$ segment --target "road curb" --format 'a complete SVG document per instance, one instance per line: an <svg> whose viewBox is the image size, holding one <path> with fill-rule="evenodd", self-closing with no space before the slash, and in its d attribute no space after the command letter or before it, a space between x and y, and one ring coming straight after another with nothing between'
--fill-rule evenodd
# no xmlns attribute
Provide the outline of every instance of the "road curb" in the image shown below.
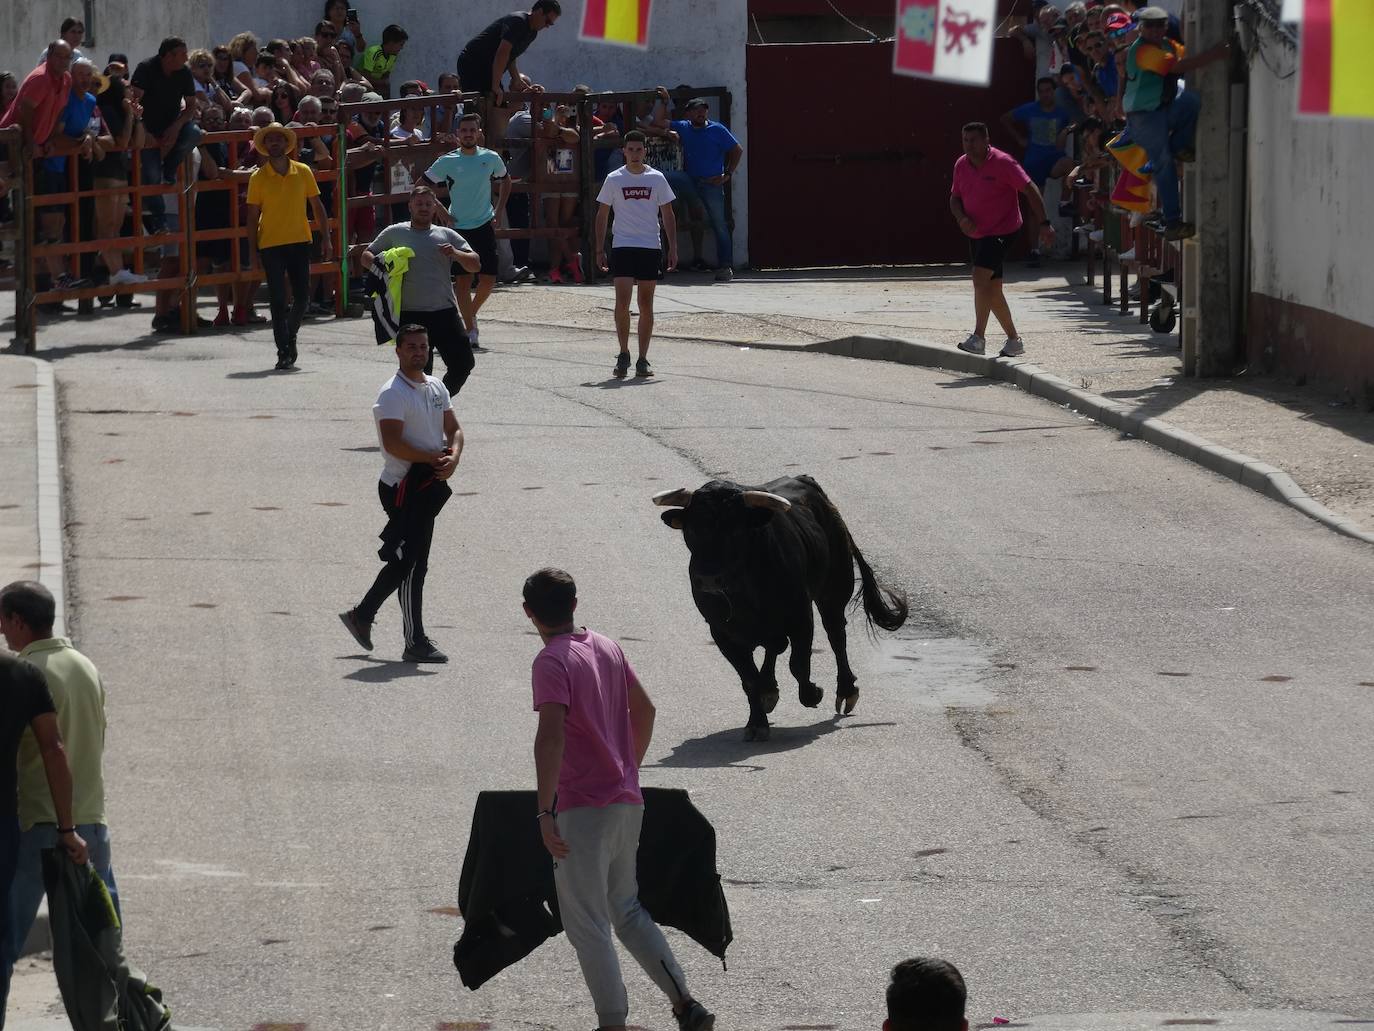
<svg viewBox="0 0 1374 1031"><path fill-rule="evenodd" d="M891 361L973 374L1008 382L1029 393L1067 407L1095 421L1145 441L1224 476L1299 511L1332 530L1350 538L1374 545L1374 535L1348 518L1335 513L1311 497L1284 471L1253 457L1216 444L1157 418L1136 414L1130 407L1079 388L1028 361L970 354L953 347L887 337L856 335L797 346L780 345L778 349L803 350L867 360Z"/></svg>
<svg viewBox="0 0 1374 1031"><path fill-rule="evenodd" d="M63 540L61 453L56 382L51 364L32 357L23 356L35 366L37 490L37 506L39 547L37 579L51 591L56 603L53 636L65 636L65 589ZM45 897L21 953L21 957L50 950L52 946L48 908Z"/></svg>

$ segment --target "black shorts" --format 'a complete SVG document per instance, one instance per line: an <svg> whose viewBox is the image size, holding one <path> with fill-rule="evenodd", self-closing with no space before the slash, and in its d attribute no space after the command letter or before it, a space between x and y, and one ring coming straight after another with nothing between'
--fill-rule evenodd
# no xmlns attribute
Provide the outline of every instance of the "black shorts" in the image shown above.
<svg viewBox="0 0 1374 1031"><path fill-rule="evenodd" d="M1002 279L1004 272L1004 262L1006 250L1015 238L1015 234L1004 236L991 236L970 239L971 264L976 268L984 268L992 270L992 279Z"/></svg>
<svg viewBox="0 0 1374 1031"><path fill-rule="evenodd" d="M617 247L611 249L609 261L610 272L613 278L629 277L639 282L654 281L660 279L662 251L658 248Z"/></svg>
<svg viewBox="0 0 1374 1031"><path fill-rule="evenodd" d="M482 68L482 62L465 62L460 61L456 67L462 92L488 93L492 91L491 86L491 66L489 62Z"/></svg>
<svg viewBox="0 0 1374 1031"><path fill-rule="evenodd" d="M456 229L480 258L481 264L479 275L496 276L499 270L494 221L490 221L484 225L470 229Z"/></svg>

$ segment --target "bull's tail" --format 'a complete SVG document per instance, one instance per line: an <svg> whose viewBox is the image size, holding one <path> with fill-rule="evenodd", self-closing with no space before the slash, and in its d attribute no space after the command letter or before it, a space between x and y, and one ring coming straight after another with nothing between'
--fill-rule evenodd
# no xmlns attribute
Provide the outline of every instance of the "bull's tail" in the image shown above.
<svg viewBox="0 0 1374 1031"><path fill-rule="evenodd" d="M846 531L850 551L859 569L862 584L861 595L865 616L871 630L874 625L890 632L900 628L907 619L909 611L908 601L901 591L881 586L850 534Z"/></svg>
<svg viewBox="0 0 1374 1031"><path fill-rule="evenodd" d="M806 474L797 478L807 483L818 492L833 517L844 530L850 553L859 569L862 586L860 596L870 634L875 626L888 631L895 631L903 625L909 614L908 600L902 591L881 586L854 540L843 518L824 490L813 478Z"/></svg>

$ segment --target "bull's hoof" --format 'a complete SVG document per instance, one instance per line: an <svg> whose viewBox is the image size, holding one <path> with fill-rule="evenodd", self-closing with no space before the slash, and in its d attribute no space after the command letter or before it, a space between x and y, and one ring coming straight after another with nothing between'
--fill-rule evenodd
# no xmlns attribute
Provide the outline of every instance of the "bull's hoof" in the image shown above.
<svg viewBox="0 0 1374 1031"><path fill-rule="evenodd" d="M859 698L859 689L855 687L847 694L837 694L835 702L835 708L836 714L849 714L853 712Z"/></svg>
<svg viewBox="0 0 1374 1031"><path fill-rule="evenodd" d="M768 741L770 738L771 728L766 725L762 726L746 726L744 741L748 742L761 741Z"/></svg>
<svg viewBox="0 0 1374 1031"><path fill-rule="evenodd" d="M812 684L803 684L799 686L799 700L802 705L806 707L817 707L823 699L824 695L824 691L818 685Z"/></svg>
<svg viewBox="0 0 1374 1031"><path fill-rule="evenodd" d="M759 697L760 703L765 713L772 713L779 701L779 694L778 689L774 688L769 690L765 690L761 692Z"/></svg>

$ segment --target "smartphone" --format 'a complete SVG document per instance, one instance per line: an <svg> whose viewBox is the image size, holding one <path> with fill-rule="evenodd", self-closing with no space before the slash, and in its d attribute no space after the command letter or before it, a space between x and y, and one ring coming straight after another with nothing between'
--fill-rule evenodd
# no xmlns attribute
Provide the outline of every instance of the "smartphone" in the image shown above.
<svg viewBox="0 0 1374 1031"><path fill-rule="evenodd" d="M357 9L349 7L346 12L346 20L349 22L358 22L358 13Z"/></svg>

